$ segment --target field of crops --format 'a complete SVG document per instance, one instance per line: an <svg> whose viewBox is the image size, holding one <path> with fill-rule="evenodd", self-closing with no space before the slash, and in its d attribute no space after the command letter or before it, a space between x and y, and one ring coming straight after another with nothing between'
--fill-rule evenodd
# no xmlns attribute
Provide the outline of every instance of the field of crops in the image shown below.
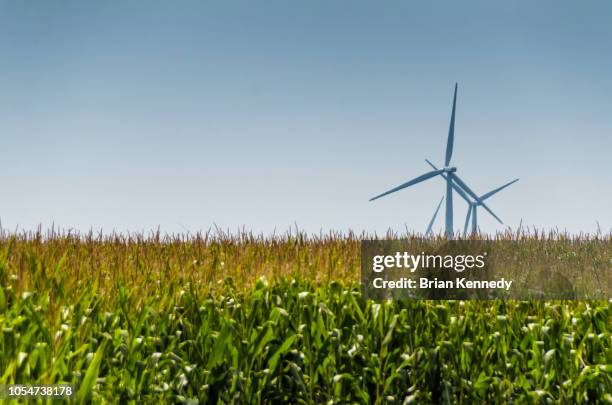
<svg viewBox="0 0 612 405"><path fill-rule="evenodd" d="M298 234L272 238L223 235L164 238L158 235L109 237L47 234L1 235L0 240L0 379L0 384L23 383L74 383L77 402L188 403L558 403L612 402L612 301L391 301L375 302L362 299L359 286L359 238L353 235L306 236ZM585 240L592 254L579 260L610 266L610 237ZM565 240L566 235L524 235L536 245L543 238Z"/></svg>

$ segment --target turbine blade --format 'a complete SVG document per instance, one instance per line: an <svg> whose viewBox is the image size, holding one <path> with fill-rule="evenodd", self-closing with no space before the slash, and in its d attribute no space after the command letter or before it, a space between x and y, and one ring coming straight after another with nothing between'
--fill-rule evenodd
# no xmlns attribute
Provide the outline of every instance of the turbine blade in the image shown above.
<svg viewBox="0 0 612 405"><path fill-rule="evenodd" d="M518 178L502 186L483 195L479 198L483 201L500 191L514 183L518 181L519 180Z"/></svg>
<svg viewBox="0 0 612 405"><path fill-rule="evenodd" d="M453 189L469 204L471 202L469 198L466 194L458 185L453 182L452 185Z"/></svg>
<svg viewBox="0 0 612 405"><path fill-rule="evenodd" d="M414 179L400 185L388 191L374 197L368 201L372 201L384 196L400 190L404 188L408 187L423 181L440 174L444 171L442 170L435 170L437 171L432 171L424 174Z"/></svg>
<svg viewBox="0 0 612 405"><path fill-rule="evenodd" d="M444 196L443 196L438 205L430 222L426 231L425 236L429 235L432 229L432 227L436 218L440 208L443 202L444 198Z"/></svg>
<svg viewBox="0 0 612 405"><path fill-rule="evenodd" d="M424 160L435 170L439 170L438 169L432 162L427 159Z"/></svg>
<svg viewBox="0 0 612 405"><path fill-rule="evenodd" d="M492 215L499 223L503 225L503 221L494 213L493 212L484 202L481 202L480 205Z"/></svg>
<svg viewBox="0 0 612 405"><path fill-rule="evenodd" d="M485 209L501 224L503 224L503 223L499 217L493 213L491 209L468 187L455 173L453 176L453 180L456 181L459 186L464 190L480 205Z"/></svg>
<svg viewBox="0 0 612 405"><path fill-rule="evenodd" d="M445 159L445 166L449 166L451 159L453 151L454 138L455 116L456 105L457 89L457 82L455 85L452 110L448 136L447 143Z"/></svg>
<svg viewBox="0 0 612 405"><path fill-rule="evenodd" d="M471 202L469 198L461 188L454 183L452 183L452 186L455 191L469 204ZM439 169L431 162L427 159L424 160L435 170ZM446 177L448 176L444 173L441 174L444 179L448 178Z"/></svg>
<svg viewBox="0 0 612 405"><path fill-rule="evenodd" d="M471 196L474 200L479 201L480 199L461 179L458 175L454 174L453 176L453 180L466 192Z"/></svg>
<svg viewBox="0 0 612 405"><path fill-rule="evenodd" d="M472 210L472 206L471 203L468 207L468 211L466 217L464 228L464 236L468 235L467 234L467 231Z"/></svg>

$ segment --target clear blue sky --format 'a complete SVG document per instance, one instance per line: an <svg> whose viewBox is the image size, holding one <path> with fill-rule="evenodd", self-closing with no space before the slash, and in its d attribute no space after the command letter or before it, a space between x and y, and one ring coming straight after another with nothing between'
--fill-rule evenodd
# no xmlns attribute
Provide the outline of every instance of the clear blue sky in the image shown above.
<svg viewBox="0 0 612 405"><path fill-rule="evenodd" d="M427 171L423 158L443 162L454 81L459 82L454 162L463 178L480 194L518 176L522 180L489 200L491 208L512 228L520 224L593 233L598 220L605 232L612 227L611 158L612 132L612 3L608 1L460 1L369 1L98 1L0 1L0 216L4 229L47 227L140 231L159 227L166 232L207 230L211 225L260 232L284 231L294 224L307 231L355 229L381 232L388 228L424 230L444 189L443 179L434 179L372 203L367 199ZM467 206L455 196L456 228L462 227ZM485 232L500 228L483 210L478 217Z"/></svg>

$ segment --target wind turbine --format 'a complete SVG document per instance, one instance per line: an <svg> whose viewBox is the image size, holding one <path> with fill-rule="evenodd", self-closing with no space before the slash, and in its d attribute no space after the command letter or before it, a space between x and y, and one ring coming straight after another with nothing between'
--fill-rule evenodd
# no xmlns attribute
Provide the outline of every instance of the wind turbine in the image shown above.
<svg viewBox="0 0 612 405"><path fill-rule="evenodd" d="M468 205L468 211L464 227L464 235L466 235L470 217L472 215L472 233L476 233L477 229L477 206L483 206L501 225L503 223L500 218L491 211L484 203L485 200L512 184L519 180L518 178L510 182L481 196L477 196L472 190L467 190L472 196L471 200L466 193L459 187L453 183L453 187L461 197L465 200ZM437 167L427 159L424 160L436 171ZM468 186L464 184L464 188Z"/></svg>
<svg viewBox="0 0 612 405"><path fill-rule="evenodd" d="M505 188L519 180L518 178L500 187L480 196L479 201L470 201L464 227L464 235L467 235L467 230L470 219L470 215L472 219L472 234L477 234L477 207L482 204L482 202Z"/></svg>
<svg viewBox="0 0 612 405"><path fill-rule="evenodd" d="M454 184L453 187L468 204L468 211L466 217L464 228L464 236L466 236L470 218L472 219L472 234L477 233L477 208L480 204L479 202L471 200L463 191ZM518 178L504 185L479 197L482 202L500 191L519 180ZM432 233L432 228L440 208L443 202L444 198L443 196L436 209L424 235L426 237Z"/></svg>
<svg viewBox="0 0 612 405"><path fill-rule="evenodd" d="M456 173L457 168L450 165L453 151L456 104L457 94L457 82L454 89L453 103L445 156L445 165L443 169L436 169L420 176L372 198L370 202L387 195L429 179L436 176L441 175L446 181L446 205L445 234L447 239L452 239L454 235L453 224L453 200L452 195L453 189L457 190L462 189L469 194L476 200L479 200L478 196L462 181ZM482 201L481 205L501 222Z"/></svg>

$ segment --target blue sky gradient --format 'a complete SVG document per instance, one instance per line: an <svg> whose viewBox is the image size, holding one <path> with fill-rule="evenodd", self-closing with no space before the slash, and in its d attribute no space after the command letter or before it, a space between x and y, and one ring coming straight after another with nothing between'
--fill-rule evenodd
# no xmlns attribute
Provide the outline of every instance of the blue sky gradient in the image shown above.
<svg viewBox="0 0 612 405"><path fill-rule="evenodd" d="M612 3L605 1L425 2L293 1L187 1L27 2L8 0L0 3L0 154L0 216L4 229L32 229L41 224L81 230L138 231L160 227L164 232L203 231L214 225L234 230L241 227L258 232L284 231L294 224L309 232L350 229L383 232L388 228L424 231L445 188L441 177L373 202L367 199L427 171L424 157L443 164L454 82L459 82L454 162L463 178L480 195L518 176L522 180L490 199L490 207L511 227L524 225L580 232L608 231L612 226L611 150L612 146ZM481 209L478 220L487 233L503 228ZM467 206L455 196L455 228L462 228ZM442 230L443 218L439 217L434 229Z"/></svg>

